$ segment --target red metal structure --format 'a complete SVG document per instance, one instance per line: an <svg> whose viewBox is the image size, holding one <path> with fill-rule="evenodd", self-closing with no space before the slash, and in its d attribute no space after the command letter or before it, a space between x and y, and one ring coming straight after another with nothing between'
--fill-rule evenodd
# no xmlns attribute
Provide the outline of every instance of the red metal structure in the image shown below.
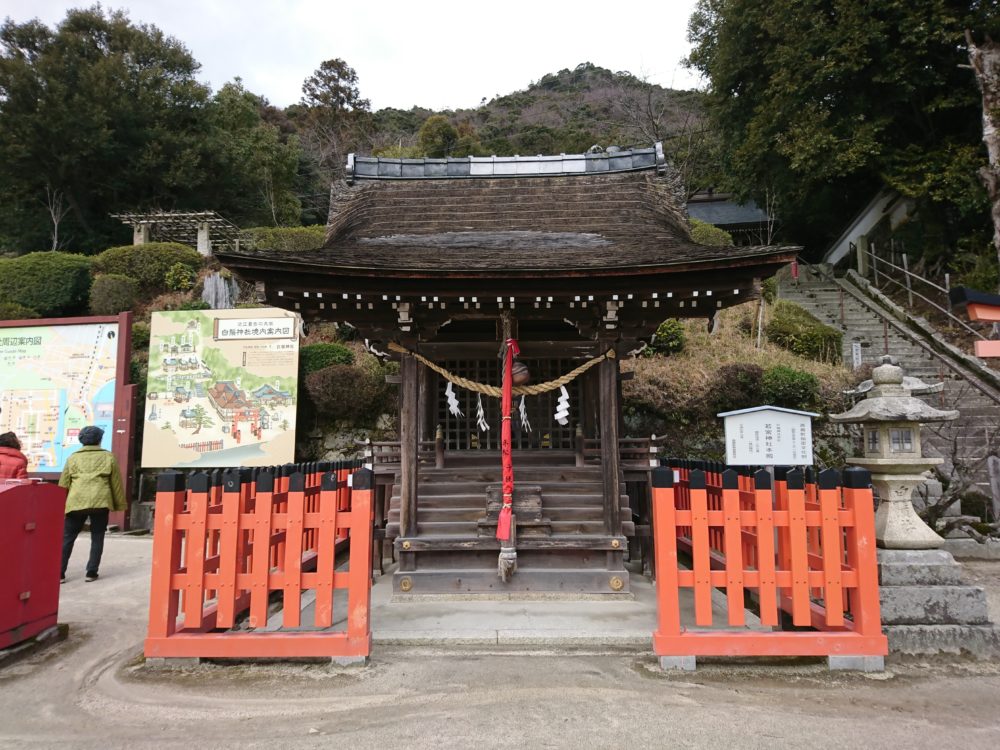
<svg viewBox="0 0 1000 750"><path fill-rule="evenodd" d="M146 657L367 657L371 645L370 608L373 473L368 468L349 473L359 462L320 463L261 470L235 469L184 476L173 471L161 474L158 481L148 637L145 642ZM268 628L268 604L276 594L282 596L283 614L279 629ZM303 594L310 591L315 594L314 621L302 623ZM346 589L345 624L334 613L335 590ZM348 570L338 570L334 558L345 539L350 551ZM246 614L245 629L233 630L242 614Z"/></svg>
<svg viewBox="0 0 1000 750"><path fill-rule="evenodd" d="M32 637L57 624L61 543L66 491L56 485L11 480L0 482L0 505L3 509L3 521L0 525L0 615L0 650Z"/></svg>
<svg viewBox="0 0 1000 750"><path fill-rule="evenodd" d="M772 492L771 475L762 470L752 476L715 464L701 464L704 469L680 462L676 468L661 467L653 470L653 505L659 625L653 638L654 650L660 657L753 655L880 656L887 654L887 638L881 632L872 492L868 472L858 468L820 473L817 483L805 482L801 471L777 471ZM725 589L729 624L734 630L695 630L681 626L680 588L693 588L695 607L695 629L713 626L712 589ZM759 610L761 625L779 627L779 611L790 615L793 627L810 627L814 630L746 630L746 595ZM680 567L679 552L690 556L690 569Z"/></svg>

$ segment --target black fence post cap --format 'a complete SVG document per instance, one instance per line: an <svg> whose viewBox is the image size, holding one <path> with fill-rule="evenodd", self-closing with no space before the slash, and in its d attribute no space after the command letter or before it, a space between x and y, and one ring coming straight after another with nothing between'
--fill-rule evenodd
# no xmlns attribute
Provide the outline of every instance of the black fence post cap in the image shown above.
<svg viewBox="0 0 1000 750"><path fill-rule="evenodd" d="M674 473L672 469L668 467L662 466L652 470L652 486L655 488L669 488L674 486Z"/></svg>
<svg viewBox="0 0 1000 750"><path fill-rule="evenodd" d="M374 473L371 469L361 468L352 474L351 487L355 490L369 490L374 488Z"/></svg>
<svg viewBox="0 0 1000 750"><path fill-rule="evenodd" d="M759 469L754 475L754 483L756 489L772 489L772 478L770 473L764 469Z"/></svg>
<svg viewBox="0 0 1000 750"><path fill-rule="evenodd" d="M738 489L739 485L739 475L737 471L733 469L726 469L722 474L722 485L723 489Z"/></svg>
<svg viewBox="0 0 1000 750"><path fill-rule="evenodd" d="M157 492L178 492L185 490L186 478L183 473L176 471L166 471L158 474L156 484L156 488Z"/></svg>
<svg viewBox="0 0 1000 750"><path fill-rule="evenodd" d="M692 469L689 474L689 487L692 489L706 489L706 479L705 472L700 469Z"/></svg>
<svg viewBox="0 0 1000 750"><path fill-rule="evenodd" d="M270 467L261 470L256 477L256 488L257 492L274 492L275 481L274 470Z"/></svg>

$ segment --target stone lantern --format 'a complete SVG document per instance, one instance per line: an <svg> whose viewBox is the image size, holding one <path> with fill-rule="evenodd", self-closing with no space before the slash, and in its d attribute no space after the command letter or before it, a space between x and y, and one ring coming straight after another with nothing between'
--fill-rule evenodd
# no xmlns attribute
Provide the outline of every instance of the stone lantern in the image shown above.
<svg viewBox="0 0 1000 750"><path fill-rule="evenodd" d="M922 423L955 420L959 415L958 411L940 411L913 396L912 392L932 392L938 389L913 378L904 378L903 369L895 365L889 357L883 357L881 365L873 370L871 387L860 389L866 396L847 412L830 416L831 421L839 423L857 423L863 425L864 458L848 458L848 462L868 469L881 501L876 514L876 538L879 546L890 549L932 549L941 546L943 540L920 519L913 507L911 497L914 489L925 481L925 474L930 468L943 462L942 458L924 458L921 451L920 428Z"/></svg>

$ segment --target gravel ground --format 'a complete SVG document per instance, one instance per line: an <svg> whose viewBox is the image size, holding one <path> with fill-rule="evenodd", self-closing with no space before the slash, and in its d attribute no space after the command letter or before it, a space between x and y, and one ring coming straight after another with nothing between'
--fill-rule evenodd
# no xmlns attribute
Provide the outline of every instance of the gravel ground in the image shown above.
<svg viewBox="0 0 1000 750"><path fill-rule="evenodd" d="M0 669L0 748L49 747L98 748L330 747L342 743L351 748L465 748L469 747L608 748L625 744L643 747L925 747L996 748L1000 743L1000 664L952 659L892 660L884 674L828 673L822 663L703 664L692 674L662 674L651 655L529 653L439 653L432 649L379 648L368 667L348 669L312 664L203 665L189 670L157 671L142 666L141 651L147 607L150 539L109 536L101 580L85 584L81 570L71 569L71 580L63 586L60 619L70 625L69 639ZM988 588L995 619L1000 617L1000 561L968 565L970 579Z"/></svg>

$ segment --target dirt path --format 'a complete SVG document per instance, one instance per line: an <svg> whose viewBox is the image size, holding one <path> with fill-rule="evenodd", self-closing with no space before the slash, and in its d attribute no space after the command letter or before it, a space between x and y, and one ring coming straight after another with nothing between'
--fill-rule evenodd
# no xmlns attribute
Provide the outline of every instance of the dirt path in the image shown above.
<svg viewBox="0 0 1000 750"><path fill-rule="evenodd" d="M86 585L79 570L63 588L60 619L72 627L68 641L0 671L0 748L45 747L101 748L218 748L349 747L463 748L472 747L602 748L615 746L772 748L925 747L997 748L1000 738L1000 664L928 660L892 664L885 675L829 674L821 663L784 666L702 666L695 674L660 674L652 656L590 655L445 655L410 649L378 649L369 667L346 670L317 665L211 665L171 673L153 672L139 665L148 594L149 538L109 538L101 581ZM1000 562L974 566L978 584L1000 582Z"/></svg>

